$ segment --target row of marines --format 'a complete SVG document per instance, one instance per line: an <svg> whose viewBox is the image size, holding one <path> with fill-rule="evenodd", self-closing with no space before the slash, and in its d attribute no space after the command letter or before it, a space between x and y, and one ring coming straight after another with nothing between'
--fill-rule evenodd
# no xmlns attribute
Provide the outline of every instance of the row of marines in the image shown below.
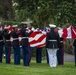
<svg viewBox="0 0 76 75"><path fill-rule="evenodd" d="M14 64L20 64L20 45L22 45L23 57L23 65L25 66L29 66L30 65L31 55L30 46L28 41L28 37L33 31L33 29L30 29L32 30L28 33L26 29L27 27L27 23L25 22L22 23L22 29L21 27L20 32L19 30L18 32L17 25L12 26L13 28L14 29L10 32L9 33L8 27L5 27L3 31L1 29L0 32L0 50L1 50L0 52L3 53L1 51L3 51L3 46L5 42L5 47L6 59L6 63L10 63L10 56L11 52L10 54L11 50L11 44L13 46L14 52ZM63 65L63 53L62 49L63 51L62 47L63 49L63 44L61 43L62 44L60 48L61 49L57 51L58 64L59 64ZM37 60L36 61L41 63L42 53L42 48L40 48L37 50L37 54L39 51L39 53L36 57L41 59ZM22 39L21 44L17 38L19 37L20 34L22 37ZM14 42L10 42L10 36L12 36L14 40L12 41ZM63 41L62 37L61 40L62 41ZM48 63L49 63L48 59L47 62ZM47 48L48 43L46 46ZM1 54L0 54L1 56L0 57L3 55ZM48 55L50 53L49 51ZM1 62L2 60L3 59L0 60ZM39 56L40 53L40 58Z"/></svg>
<svg viewBox="0 0 76 75"><path fill-rule="evenodd" d="M26 29L27 27L27 23L25 22L22 23L22 28L21 28L19 32L17 26L18 25L13 25L12 28L13 26L13 30L10 32L8 29L8 27L4 27L4 30L0 29L0 52L1 54L0 53L1 60L0 60L2 63L2 52L1 51L3 51L3 45L5 45L6 61L6 63L8 63L9 65L10 61L11 47L12 46L13 46L14 52L14 64L20 64L20 45L22 45L23 57L23 65L25 66L29 66L30 60L30 46L28 41L28 37L33 31L32 30L28 33ZM20 35L22 36L22 40L20 44L18 38L19 34ZM10 36L14 37L13 38L13 42L10 42Z"/></svg>

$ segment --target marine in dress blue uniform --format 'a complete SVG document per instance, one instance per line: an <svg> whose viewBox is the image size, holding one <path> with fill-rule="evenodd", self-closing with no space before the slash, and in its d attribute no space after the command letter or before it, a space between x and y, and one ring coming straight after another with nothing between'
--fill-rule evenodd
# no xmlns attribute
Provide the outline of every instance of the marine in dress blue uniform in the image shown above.
<svg viewBox="0 0 76 75"><path fill-rule="evenodd" d="M74 53L75 65L76 67L76 39L75 37L73 45L74 47Z"/></svg>
<svg viewBox="0 0 76 75"><path fill-rule="evenodd" d="M47 49L46 50L46 61L48 65L49 63L49 59ZM48 27L44 28L44 31L48 32L47 33L51 30L49 29L51 28Z"/></svg>
<svg viewBox="0 0 76 75"><path fill-rule="evenodd" d="M46 47L48 52L49 62L50 67L56 67L57 65L57 56L56 58L57 51L59 47L60 43L60 38L58 33L54 31L54 28L57 26L55 25L50 24L49 27L50 25L51 30L48 34L47 32L46 41Z"/></svg>
<svg viewBox="0 0 76 75"><path fill-rule="evenodd" d="M0 62L2 62L2 58L3 48L4 43L3 42L3 36L2 27L0 27Z"/></svg>
<svg viewBox="0 0 76 75"><path fill-rule="evenodd" d="M26 27L27 29L27 26L28 22L22 22L22 28L20 29L20 33L22 37L21 45L22 45L23 58L23 65L25 66L29 66L30 64L31 55L29 54L31 53L30 50L29 40L28 37L32 32L28 33Z"/></svg>
<svg viewBox="0 0 76 75"><path fill-rule="evenodd" d="M20 65L20 49L18 36L20 33L18 31L18 27L17 29L18 25L13 25L12 28L13 26L13 31L11 33L12 38L13 36L13 40L12 44L14 51L14 64L18 65L19 63Z"/></svg>
<svg viewBox="0 0 76 75"><path fill-rule="evenodd" d="M48 65L49 63L49 61L48 52L46 48L46 59Z"/></svg>
<svg viewBox="0 0 76 75"><path fill-rule="evenodd" d="M41 63L42 61L42 47L38 48L36 48L36 61L37 63Z"/></svg>
<svg viewBox="0 0 76 75"><path fill-rule="evenodd" d="M64 47L63 42L63 38L60 38L60 44L58 52L57 50L57 55L58 65L63 65L64 63Z"/></svg>
<svg viewBox="0 0 76 75"><path fill-rule="evenodd" d="M9 29L9 27L5 27L4 30L3 35L5 39L5 49L6 59L6 63L9 64L10 62L10 58L11 50L11 46L10 37L10 33L8 29Z"/></svg>

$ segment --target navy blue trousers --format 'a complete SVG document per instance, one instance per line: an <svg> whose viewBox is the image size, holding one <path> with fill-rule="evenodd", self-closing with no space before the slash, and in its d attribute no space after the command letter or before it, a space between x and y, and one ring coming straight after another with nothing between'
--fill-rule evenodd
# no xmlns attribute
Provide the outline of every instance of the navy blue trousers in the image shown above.
<svg viewBox="0 0 76 75"><path fill-rule="evenodd" d="M11 46L5 46L5 50L6 58L6 63L9 64L10 62L10 58L11 50Z"/></svg>
<svg viewBox="0 0 76 75"><path fill-rule="evenodd" d="M41 63L42 59L42 48L37 48L36 51L36 61L37 63Z"/></svg>
<svg viewBox="0 0 76 75"><path fill-rule="evenodd" d="M75 63L75 67L76 65L76 47L74 47L74 53Z"/></svg>
<svg viewBox="0 0 76 75"><path fill-rule="evenodd" d="M30 47L30 62L32 58L32 49L35 47Z"/></svg>
<svg viewBox="0 0 76 75"><path fill-rule="evenodd" d="M57 57L58 65L63 65L64 63L64 49L63 48L59 48L59 50L57 52Z"/></svg>
<svg viewBox="0 0 76 75"><path fill-rule="evenodd" d="M47 49L46 51L46 56L47 64L49 64L49 59Z"/></svg>
<svg viewBox="0 0 76 75"><path fill-rule="evenodd" d="M3 50L3 46L0 46L0 62L2 62L2 56Z"/></svg>
<svg viewBox="0 0 76 75"><path fill-rule="evenodd" d="M22 46L23 58L23 65L25 66L29 66L30 64L30 47L28 46Z"/></svg>
<svg viewBox="0 0 76 75"><path fill-rule="evenodd" d="M20 64L20 47L18 46L13 46L14 52L14 64Z"/></svg>

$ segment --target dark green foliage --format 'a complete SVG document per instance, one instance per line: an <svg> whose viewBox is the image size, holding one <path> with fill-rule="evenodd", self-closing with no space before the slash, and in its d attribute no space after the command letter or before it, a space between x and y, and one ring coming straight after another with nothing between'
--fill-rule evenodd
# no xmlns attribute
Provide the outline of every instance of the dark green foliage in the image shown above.
<svg viewBox="0 0 76 75"><path fill-rule="evenodd" d="M12 0L0 0L0 16L1 14L0 19L2 16L3 19L8 20L13 20L13 13L12 4Z"/></svg>
<svg viewBox="0 0 76 75"><path fill-rule="evenodd" d="M28 18L32 20L33 20L34 25L37 25L37 27L41 27L41 28L46 26L50 23L56 24L57 26L61 26L62 24L66 24L68 27L70 24L75 25L76 15L75 17L76 13L76 5L75 0L63 0L59 1L61 0L0 0L0 12L1 16L0 18L4 18L2 19L6 20L21 21L19 22L27 20ZM17 3L19 4L12 7L12 2L13 1L13 3ZM12 9L13 7L13 11Z"/></svg>
<svg viewBox="0 0 76 75"><path fill-rule="evenodd" d="M34 25L35 24L39 27L41 28L47 26L49 23L53 23L57 25L57 26L61 26L62 24L66 24L68 26L71 24L73 24L74 26L76 17L74 16L76 11L76 7L75 9L76 5L75 0L60 0L62 1L58 0L15 0L17 1L19 5L17 7L16 11L15 20L20 20L18 21L26 20L28 18L34 21Z"/></svg>

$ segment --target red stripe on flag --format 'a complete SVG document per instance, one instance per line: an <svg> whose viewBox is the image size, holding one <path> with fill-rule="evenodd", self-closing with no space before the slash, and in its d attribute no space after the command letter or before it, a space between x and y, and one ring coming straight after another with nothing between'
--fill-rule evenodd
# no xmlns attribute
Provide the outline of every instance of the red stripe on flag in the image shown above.
<svg viewBox="0 0 76 75"><path fill-rule="evenodd" d="M36 48L44 47L46 45L46 41L44 44L37 45Z"/></svg>
<svg viewBox="0 0 76 75"><path fill-rule="evenodd" d="M73 25L71 28L72 38L76 38L76 29L74 29Z"/></svg>
<svg viewBox="0 0 76 75"><path fill-rule="evenodd" d="M67 33L67 28L64 28L63 31L62 38L66 38L68 34Z"/></svg>
<svg viewBox="0 0 76 75"><path fill-rule="evenodd" d="M34 31L29 37L35 37L37 35Z"/></svg>
<svg viewBox="0 0 76 75"><path fill-rule="evenodd" d="M28 43L33 44L43 41L42 40L47 36L43 35L41 37L40 36L38 40L34 40Z"/></svg>
<svg viewBox="0 0 76 75"><path fill-rule="evenodd" d="M47 36L43 34L43 35L38 38L40 39L35 40L35 39L32 41L28 43L33 44L34 44L38 42L40 42ZM35 32L34 38L37 34ZM32 33L31 37L32 35L33 35ZM33 38L34 37L32 37L32 38Z"/></svg>
<svg viewBox="0 0 76 75"><path fill-rule="evenodd" d="M33 32L29 37L30 39L31 37L34 38L32 41L29 41L30 45L33 45L37 48L45 46L46 42L44 42L46 41L42 42L46 37L46 35L41 32ZM35 40L34 36L35 38L37 34L38 38L39 39L36 38ZM41 34L41 35L40 36L40 34ZM38 43L39 43L39 44L38 45ZM37 45L36 46L36 44L37 44Z"/></svg>

